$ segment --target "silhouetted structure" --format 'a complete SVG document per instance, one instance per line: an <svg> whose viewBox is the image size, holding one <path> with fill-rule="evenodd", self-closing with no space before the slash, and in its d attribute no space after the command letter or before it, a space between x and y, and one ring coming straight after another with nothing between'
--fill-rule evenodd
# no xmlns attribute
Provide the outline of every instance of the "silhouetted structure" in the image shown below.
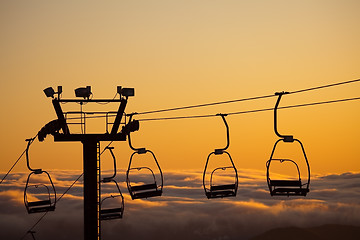
<svg viewBox="0 0 360 240"><path fill-rule="evenodd" d="M271 196L306 196L309 191L310 179L310 168L309 164L303 145L300 140L296 139L291 135L282 135L278 132L277 127L277 110L282 96L288 92L277 92L278 98L274 110L274 128L275 134L281 138L275 142L270 158L266 163L267 171L267 181ZM282 141L286 143L291 143L296 142L300 144L301 148L307 167L308 173L308 177L306 183L302 183L299 167L295 161L290 159L279 159L273 158L274 153L278 143ZM293 164L296 167L298 175L298 180L274 180L270 178L270 166L272 161L278 161L281 163L285 162Z"/></svg>
<svg viewBox="0 0 360 240"><path fill-rule="evenodd" d="M225 118L226 114L216 114L221 117L226 127L227 139L227 144L224 148L216 149L208 155L203 174L203 186L206 195L208 199L212 198L235 197L237 192L238 184L238 177L237 170L232 159L230 154L226 150L229 146L229 128ZM215 168L211 173L209 182L208 187L205 181L207 174L207 169L210 158L213 155L221 155L225 153L229 158L231 165L229 166L223 166ZM224 171L228 169L233 170L234 176L234 184L223 184L221 185L213 183L213 178L214 174L218 173L218 171Z"/></svg>
<svg viewBox="0 0 360 240"><path fill-rule="evenodd" d="M26 139L27 143L28 142L26 150L26 154L27 166L31 172L28 176L25 187L24 194L24 201L26 209L29 214L35 213L46 212L55 210L56 202L56 190L51 178L48 172L41 169L35 169L31 168L30 164L29 155L29 148L31 144L34 140L34 138ZM36 175L45 175L47 179L47 184L45 184L41 181L37 180L33 180L32 176ZM33 200L29 200L28 195L34 195L33 197L41 199Z"/></svg>
<svg viewBox="0 0 360 240"><path fill-rule="evenodd" d="M123 129L119 132L119 127L122 120L129 96L134 96L134 89L117 87L117 92L121 97L118 99L90 99L91 94L91 86L84 88L79 88L75 90L76 97L81 97L84 99L60 99L62 88L58 89L58 96L54 98L55 92L49 88L44 90L46 95L53 98L52 102L58 118L59 127L54 129L54 131L46 132L54 135L54 142L61 142L75 141L83 143L84 197L84 240L97 240L101 238L101 215L104 219L112 218L116 216L122 215L123 207L120 206L119 209L112 209L101 212L101 203L100 184L101 180L100 173L100 141L126 141L127 130L129 129L126 125L126 118ZM120 103L114 122L110 124L107 117L106 133L101 134L85 133L84 128L81 134L71 133L66 119L60 103L70 103L68 102L78 103L81 105L88 103L105 103L116 102ZM81 127L85 127L85 119L88 114L98 114L98 112L89 112L85 113L81 111ZM108 133L108 125L112 125L111 131ZM111 181L114 179L106 179L105 182ZM105 114L108 117L112 111ZM120 194L120 190L115 182ZM83 120L83 115L86 116Z"/></svg>
<svg viewBox="0 0 360 240"><path fill-rule="evenodd" d="M130 194L132 199L150 198L151 197L161 196L163 191L163 176L162 171L158 162L153 152L145 148L135 148L132 146L130 134L133 131L128 131L128 141L130 148L135 152L131 155L126 175L126 179L128 190ZM145 166L137 167L132 167L132 163L134 155L144 155L148 153L150 153L152 159L155 163L157 167L160 174L160 183L157 183L157 179L155 174L153 170L149 167ZM143 177L143 179L147 179L148 182L150 178L150 182L134 185L133 181L130 180L131 172L135 171L139 172L141 171L144 175L149 176L149 178ZM128 125L134 129L139 129L138 121L132 121L133 125ZM130 115L129 121L131 121L133 115Z"/></svg>
<svg viewBox="0 0 360 240"><path fill-rule="evenodd" d="M115 179L116 175L116 159L114 154L112 150L115 148L107 146L109 147L106 147L110 152L113 159L113 175L109 177L105 177L101 180L102 184L114 183L115 187L115 190L119 193L112 195L108 196L102 199L100 203L100 220L107 220L118 219L123 217L124 209L124 198L118 185ZM104 203L107 203L114 200L118 199L119 197L121 200L120 206L116 207L115 207L109 206L111 207L104 206ZM120 205L118 204L116 203L116 205Z"/></svg>

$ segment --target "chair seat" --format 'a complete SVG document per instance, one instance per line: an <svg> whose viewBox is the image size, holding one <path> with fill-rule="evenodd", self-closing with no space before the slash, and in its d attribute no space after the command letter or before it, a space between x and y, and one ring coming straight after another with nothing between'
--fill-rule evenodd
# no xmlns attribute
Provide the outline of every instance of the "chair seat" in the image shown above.
<svg viewBox="0 0 360 240"><path fill-rule="evenodd" d="M38 201L28 202L28 206L31 207L46 205L51 205L51 201L49 200L40 200L42 201Z"/></svg>
<svg viewBox="0 0 360 240"><path fill-rule="evenodd" d="M108 209L101 209L100 213L103 214L114 213L118 212L122 212L122 208L112 208Z"/></svg>
<svg viewBox="0 0 360 240"><path fill-rule="evenodd" d="M33 207L28 209L28 213L37 213L44 212L53 211L55 210L55 206L47 206L45 207Z"/></svg>
<svg viewBox="0 0 360 240"><path fill-rule="evenodd" d="M283 186L296 187L300 187L302 185L300 180L270 180L270 185L273 186Z"/></svg>
<svg viewBox="0 0 360 240"><path fill-rule="evenodd" d="M210 187L210 191L226 190L231 189L232 189L232 190L236 188L236 185L234 184L229 184L225 185L221 185L213 186Z"/></svg>
<svg viewBox="0 0 360 240"><path fill-rule="evenodd" d="M146 190L155 189L157 188L157 186L154 182L153 184L148 184L135 186L131 186L130 189L133 192Z"/></svg>
<svg viewBox="0 0 360 240"><path fill-rule="evenodd" d="M102 209L100 212L100 219L103 220L108 220L122 218L123 209L121 208L113 208L111 209Z"/></svg>
<svg viewBox="0 0 360 240"><path fill-rule="evenodd" d="M162 194L162 190L154 190L156 191L151 191L141 192L133 194L132 195L132 199L151 198L149 197L161 196Z"/></svg>

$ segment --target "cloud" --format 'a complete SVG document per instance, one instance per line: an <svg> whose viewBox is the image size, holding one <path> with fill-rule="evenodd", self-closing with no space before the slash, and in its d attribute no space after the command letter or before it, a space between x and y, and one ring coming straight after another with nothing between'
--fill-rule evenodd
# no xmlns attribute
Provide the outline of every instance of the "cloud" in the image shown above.
<svg viewBox="0 0 360 240"><path fill-rule="evenodd" d="M248 239L265 231L274 228L291 226L304 227L311 227L326 224L337 224L360 225L359 181L360 173L347 173L316 176L311 179L311 191L306 198L270 197L267 187L263 171L253 170L239 170L239 188L237 197L225 199L207 199L202 188L202 171L165 171L164 196L148 199L132 200L127 192L124 171L119 171L117 179L124 196L125 202L124 218L120 220L106 221L102 223L103 240L116 238L137 239L197 239ZM37 238L57 240L64 239L82 239L83 229L83 215L82 184L80 180L58 203L55 212L50 212L35 228ZM23 191L27 173L15 173L1 185L0 200L0 239L19 239L40 218L42 214L34 214L28 215L23 204ZM60 196L68 187L81 173L77 171L52 171L52 176ZM104 195L116 192L109 184L101 188Z"/></svg>

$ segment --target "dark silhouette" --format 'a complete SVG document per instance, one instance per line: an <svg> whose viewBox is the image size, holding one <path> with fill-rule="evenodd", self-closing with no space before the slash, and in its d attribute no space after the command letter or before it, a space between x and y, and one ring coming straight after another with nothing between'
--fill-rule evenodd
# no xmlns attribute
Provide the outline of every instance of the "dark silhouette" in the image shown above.
<svg viewBox="0 0 360 240"><path fill-rule="evenodd" d="M227 139L227 144L224 148L216 149L208 155L203 174L203 186L206 195L208 199L212 198L235 197L237 192L238 184L238 177L237 170L232 159L230 154L226 150L229 146L229 128L225 118L226 114L216 114L221 117L226 127ZM231 166L220 167L216 168L212 171L210 175L209 186L206 185L205 180L207 176L206 172L211 155L222 155L224 152L230 160ZM227 169L233 169L235 177L234 184L229 184L217 185L213 184L213 179L214 173L218 173L219 170L225 171Z"/></svg>
<svg viewBox="0 0 360 240"><path fill-rule="evenodd" d="M114 171L112 176L108 177L104 177L101 182L105 184L113 182L115 185L118 194L108 196L102 199L100 203L100 220L107 220L118 219L123 217L124 209L124 198L117 183L114 178L116 177L116 159L114 154L112 150L115 147L108 147L110 146L106 147L110 152L113 159L113 167ZM113 200L118 199L116 198L121 198L121 202L120 207L115 207L115 208L110 205L110 207L107 207L107 203L112 201ZM101 190L100 193L101 195Z"/></svg>
<svg viewBox="0 0 360 240"><path fill-rule="evenodd" d="M40 142L44 141L44 140L48 134L54 135L54 134L58 133L61 128L62 128L62 124L60 120L58 119L51 121L44 126L38 133L38 139Z"/></svg>
<svg viewBox="0 0 360 240"><path fill-rule="evenodd" d="M153 197L157 196L161 196L163 191L163 176L162 171L158 162L153 152L144 148L134 148L131 143L130 130L128 136L128 141L130 148L135 152L131 155L126 175L126 179L128 190L130 194L132 199L137 199ZM140 167L132 167L132 161L135 154L141 155L146 153L150 153L152 158L155 162L157 167L160 174L160 182L158 185L156 177L152 169L146 166ZM147 178L148 183L139 185L135 185L131 182L130 178L131 172L140 171L151 179ZM133 115L130 115L129 121L135 129L138 128L138 124L136 124L136 120L131 121Z"/></svg>
<svg viewBox="0 0 360 240"><path fill-rule="evenodd" d="M25 206L29 214L34 213L53 211L55 210L56 200L56 190L51 178L48 172L44 171L41 169L34 169L30 167L29 152L29 148L31 144L36 138L26 139L27 143L28 142L26 150L27 167L32 172L28 176L24 192L24 200ZM43 184L38 181L33 182L32 178L33 174L36 175L46 174L48 181L48 185ZM36 195L41 200L33 200L35 201L29 200L28 195L32 193Z"/></svg>
<svg viewBox="0 0 360 240"><path fill-rule="evenodd" d="M267 172L267 181L271 196L306 196L309 191L310 179L310 168L304 148L301 142L297 139L296 139L291 135L282 135L278 132L277 127L277 111L281 98L283 94L287 94L289 92L279 92L274 94L279 96L278 97L274 110L274 129L275 133L280 139L276 141L271 154L270 159L266 162ZM301 183L301 177L299 168L296 162L290 159L279 159L273 158L274 153L277 145L280 141L287 143L291 143L296 142L300 144L306 163L308 171L308 178L306 183ZM298 173L298 180L274 180L270 179L270 166L272 161L278 161L281 163L285 162L293 164L296 168Z"/></svg>
<svg viewBox="0 0 360 240"><path fill-rule="evenodd" d="M53 134L55 142L81 142L83 146L83 159L84 199L84 239L89 240L97 240L102 237L100 231L101 225L99 209L101 213L100 190L100 186L101 182L99 178L100 176L100 143L103 141L126 141L127 132L119 131L120 123L126 125L126 118L124 124L122 120L125 115L125 109L128 101L128 97L134 96L134 89L130 88L123 88L118 85L116 95L119 95L119 99L89 99L92 96L91 87L87 86L86 88L79 88L75 90L75 94L78 99L61 99L62 88L58 88L58 95L54 98L54 91L48 88L44 91L47 97L51 97L53 106L55 110L62 132L55 127L56 131L49 133ZM102 114L106 115L106 133L85 133L85 121L88 114L92 115L97 114ZM113 112L82 112L82 106L90 102L95 103L120 103L113 122L109 122L109 117ZM66 116L72 113L80 114L80 125L83 131L79 134L70 132L67 121ZM69 102L81 104L81 111L64 113L60 103L71 103ZM102 212L106 218L113 218L116 211L116 217L118 217L123 209L122 205L115 210L111 208L110 212ZM113 125L109 133L108 129L109 125ZM104 198L103 203L110 200ZM45 128L44 133L48 132ZM120 194L120 189L118 188Z"/></svg>

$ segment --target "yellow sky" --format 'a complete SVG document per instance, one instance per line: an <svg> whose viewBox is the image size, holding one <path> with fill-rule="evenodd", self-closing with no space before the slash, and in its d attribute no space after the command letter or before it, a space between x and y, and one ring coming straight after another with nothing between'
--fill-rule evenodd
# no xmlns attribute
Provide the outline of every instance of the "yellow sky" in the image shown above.
<svg viewBox="0 0 360 240"><path fill-rule="evenodd" d="M95 98L112 98L118 85L135 88L135 96L129 100L127 112L142 111L270 94L282 90L294 90L336 82L358 79L360 75L360 45L359 14L360 2L355 0L335 1L262 1L107 1L103 3L92 1L55 2L43 1L0 1L0 68L1 152L0 171L7 171L25 147L25 139L34 136L41 127L56 117L50 100L45 97L42 90L49 86L62 85L66 99L74 97L73 89L91 84ZM359 171L359 101L285 110L280 111L280 131L293 134L304 143L313 171L318 173ZM142 122L139 132L134 133L134 144L152 149L165 169L203 168L207 154L224 144L225 136L224 126L220 118L207 119ZM272 112L227 117L232 141L229 149L238 168L265 169L265 163L276 139L272 129ZM43 143L35 142L32 149L34 164L46 169L82 169L82 148L80 143L54 143L51 136ZM360 83L285 97L280 105L286 105L359 96ZM220 106L175 113L181 115L225 113L274 106L275 98L253 102ZM115 143L120 168L126 167L130 152L126 143ZM65 105L72 110L80 110L78 105ZM16 170L26 170L23 162ZM154 116L174 116L167 114Z"/></svg>

